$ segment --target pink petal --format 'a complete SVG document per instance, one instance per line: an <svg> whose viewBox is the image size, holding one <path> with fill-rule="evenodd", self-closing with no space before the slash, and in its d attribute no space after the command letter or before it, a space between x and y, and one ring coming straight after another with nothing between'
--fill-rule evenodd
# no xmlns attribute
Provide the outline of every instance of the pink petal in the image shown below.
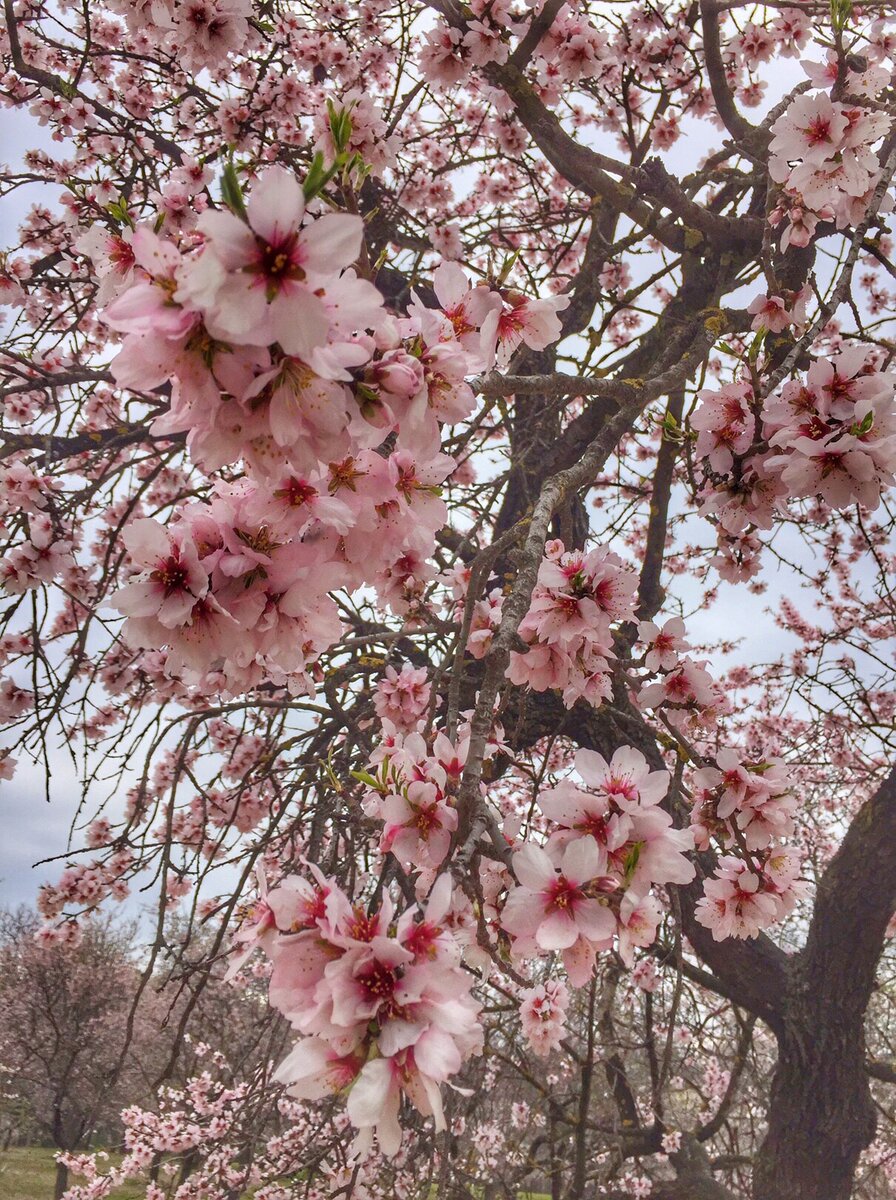
<svg viewBox="0 0 896 1200"><path fill-rule="evenodd" d="M556 877L555 867L543 848L530 844L520 849L513 857L513 867L518 880L525 887L533 891L541 891L552 883Z"/></svg>
<svg viewBox="0 0 896 1200"><path fill-rule="evenodd" d="M347 1112L353 1124L360 1127L377 1124L383 1116L393 1089L398 1099L398 1089L395 1085L392 1066L389 1060L381 1058L366 1063L349 1094L347 1104Z"/></svg>
<svg viewBox="0 0 896 1200"><path fill-rule="evenodd" d="M300 1040L274 1072L273 1079L277 1082L286 1084L295 1082L325 1070L329 1060L330 1053L325 1043L315 1038L305 1038Z"/></svg>
<svg viewBox="0 0 896 1200"><path fill-rule="evenodd" d="M266 170L253 186L247 209L252 230L271 244L282 242L287 235L297 230L305 211L304 192L292 172L280 165L274 165Z"/></svg>
<svg viewBox="0 0 896 1200"><path fill-rule="evenodd" d="M602 863L600 850L594 837L590 835L577 839L568 845L561 860L561 871L569 879L577 883L583 883L593 878L600 873Z"/></svg>
<svg viewBox="0 0 896 1200"><path fill-rule="evenodd" d="M601 941L612 938L616 928L616 921L611 910L594 899L589 898L579 902L575 907L575 922L581 934L593 941Z"/></svg>
<svg viewBox="0 0 896 1200"><path fill-rule="evenodd" d="M308 270L323 274L333 274L350 265L357 259L360 253L363 234L363 222L361 218L352 214L330 213L319 218L303 232L301 239L303 263Z"/></svg>
<svg viewBox="0 0 896 1200"><path fill-rule="evenodd" d="M562 957L570 982L574 987L582 987L587 984L593 972L596 955L595 950L586 939L579 938L574 946L564 951Z"/></svg>
<svg viewBox="0 0 896 1200"><path fill-rule="evenodd" d="M110 599L119 612L128 617L147 617L154 616L158 611L161 602L162 594L157 585L149 582L137 582L125 585L117 590Z"/></svg>
<svg viewBox="0 0 896 1200"><path fill-rule="evenodd" d="M462 1063L462 1055L454 1039L444 1032L435 1027L430 1027L417 1042L414 1051L414 1059L420 1070L435 1080L444 1081L459 1071Z"/></svg>
<svg viewBox="0 0 896 1200"><path fill-rule="evenodd" d="M569 948L575 943L578 937L578 930L570 909L560 909L552 912L541 922L535 935L536 942L544 950L560 950Z"/></svg>
<svg viewBox="0 0 896 1200"><path fill-rule="evenodd" d="M605 780L609 772L609 768L605 759L597 752L585 749L581 749L576 753L574 762L577 771L586 784L591 787L599 787Z"/></svg>

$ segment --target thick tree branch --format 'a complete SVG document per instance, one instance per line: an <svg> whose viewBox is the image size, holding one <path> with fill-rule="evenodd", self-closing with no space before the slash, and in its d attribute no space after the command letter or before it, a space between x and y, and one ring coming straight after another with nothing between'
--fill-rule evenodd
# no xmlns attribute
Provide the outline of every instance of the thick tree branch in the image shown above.
<svg viewBox="0 0 896 1200"><path fill-rule="evenodd" d="M728 84L721 50L719 10L714 0L701 0L700 9L704 48L704 58L712 92L720 118L735 141L750 146L758 132L737 110Z"/></svg>

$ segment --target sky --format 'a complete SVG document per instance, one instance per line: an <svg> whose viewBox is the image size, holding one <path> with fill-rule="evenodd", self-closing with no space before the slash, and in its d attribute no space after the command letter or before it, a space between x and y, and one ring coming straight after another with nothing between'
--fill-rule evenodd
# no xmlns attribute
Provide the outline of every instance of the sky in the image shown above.
<svg viewBox="0 0 896 1200"><path fill-rule="evenodd" d="M0 907L33 902L38 885L58 872L58 867L36 868L31 866L44 856L65 852L69 827L76 811L79 787L68 755L53 754L50 788L51 804L45 800L45 771L21 755L14 780L0 782ZM3 152L7 163L17 163L26 149L35 148L59 149L31 115L19 109L8 108L3 111ZM30 205L38 201L48 203L48 194L56 191L44 184L30 184L0 200L0 248L15 247L19 241L17 227Z"/></svg>

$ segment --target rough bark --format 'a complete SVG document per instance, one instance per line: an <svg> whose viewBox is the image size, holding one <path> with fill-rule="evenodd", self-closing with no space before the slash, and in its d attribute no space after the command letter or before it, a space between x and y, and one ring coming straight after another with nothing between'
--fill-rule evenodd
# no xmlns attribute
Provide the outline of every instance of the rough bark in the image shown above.
<svg viewBox="0 0 896 1200"><path fill-rule="evenodd" d="M875 1119L865 1062L864 1020L887 925L896 903L896 768L873 796L862 806L820 883L808 939L791 972L783 1025L778 1034L779 1058L771 1095L768 1133L757 1160L754 1183L754 1200L849 1200L858 1157L874 1136Z"/></svg>

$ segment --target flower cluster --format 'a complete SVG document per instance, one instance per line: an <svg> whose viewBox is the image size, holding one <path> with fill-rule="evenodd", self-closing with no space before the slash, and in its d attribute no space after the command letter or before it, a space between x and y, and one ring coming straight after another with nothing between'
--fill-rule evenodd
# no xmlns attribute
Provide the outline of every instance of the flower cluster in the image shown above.
<svg viewBox="0 0 896 1200"><path fill-rule="evenodd" d="M388 896L370 912L353 904L341 890L312 867L313 881L290 875L254 908L252 928L244 936L244 950L260 943L273 962L269 994L271 1004L284 1014L301 1037L275 1074L294 1098L313 1099L348 1090L347 1113L359 1132L357 1147L362 1154L370 1150L375 1132L382 1153L395 1156L401 1145L400 1109L403 1095L423 1114L434 1117L437 1130L446 1128L439 1087L458 1074L465 1060L482 1050L479 1006L470 995L472 977L460 967L460 946L443 923L453 900L450 876L441 875L424 910L411 909L397 917Z"/></svg>
<svg viewBox="0 0 896 1200"><path fill-rule="evenodd" d="M872 509L879 505L882 489L893 485L896 468L896 414L893 407L894 376L882 368L875 350L854 345L812 363L804 378L792 380L763 402L756 396L751 380L739 380L714 391L703 390L689 424L697 434L695 450L703 471L699 510L716 524L720 545L720 555L713 561L725 579L749 578L758 568L758 544L754 531L771 529L776 516L786 511L790 499L818 498L834 509L858 503Z"/></svg>
<svg viewBox="0 0 896 1200"><path fill-rule="evenodd" d="M61 537L48 513L32 513L27 523L28 537L10 550L0 561L0 580L8 593L17 594L36 589L57 579L63 579L67 584L76 586L77 574L73 554L74 542L66 537Z"/></svg>
<svg viewBox="0 0 896 1200"><path fill-rule="evenodd" d="M601 546L591 551L565 551L562 541L548 543L529 609L520 626L519 635L530 646L526 653L515 651L511 655L506 678L537 691L560 690L565 706L572 707L580 698L597 705L611 694L609 660L615 657L612 648L612 625L633 619L637 576L616 554Z"/></svg>
<svg viewBox="0 0 896 1200"><path fill-rule="evenodd" d="M520 1017L523 1034L534 1053L543 1059L560 1046L565 1030L565 1019L570 997L568 989L561 980L549 980L544 984L524 990L521 996Z"/></svg>
<svg viewBox="0 0 896 1200"><path fill-rule="evenodd" d="M826 92L798 95L772 126L769 169L772 178L781 188L781 199L769 219L774 226L788 220L780 241L784 251L790 245L805 247L810 243L820 220L834 221L839 228L860 222L874 194L881 170L873 148L888 131L892 122L885 113L832 100ZM877 70L860 75L850 71L846 89L872 98L889 82L889 71Z"/></svg>
<svg viewBox="0 0 896 1200"><path fill-rule="evenodd" d="M412 867L423 873L423 879L432 879L436 868L444 861L458 823L455 798L468 753L469 726L461 723L455 740L451 741L443 732L433 731L428 738L418 731L402 733L387 722L384 726L384 738L375 751L370 764L371 772L356 773L366 788L362 804L366 814L384 823L379 848L382 853L391 852L403 867ZM491 757L501 745L501 729L496 727L486 751L486 757Z"/></svg>
<svg viewBox="0 0 896 1200"><path fill-rule="evenodd" d="M184 1199L188 1194L214 1197L250 1191L261 1200L287 1200L281 1180L306 1168L305 1149L319 1131L319 1123L305 1105L282 1096L276 1107L279 1129L257 1143L254 1154L246 1158L245 1141L252 1136L252 1083L234 1078L224 1055L185 1035L197 1062L196 1071L180 1086L163 1087L158 1098L158 1112L133 1104L122 1112L124 1155L117 1161L104 1152L60 1154L58 1159L83 1180L68 1188L65 1200L106 1200L113 1190L123 1188L148 1200ZM338 1169L325 1162L319 1166L325 1186L309 1189L308 1196L322 1200L338 1186ZM363 1180L367 1163L356 1165L356 1175ZM382 1171L382 1159L376 1159L372 1166ZM183 1182L187 1162L190 1168L188 1181Z"/></svg>
<svg viewBox="0 0 896 1200"><path fill-rule="evenodd" d="M251 36L249 20L252 14L250 0L110 0L110 7L124 17L129 29L135 34L141 34L163 49L173 52L179 64L194 72L201 72L204 68L217 69L230 57L244 51Z"/></svg>
<svg viewBox="0 0 896 1200"><path fill-rule="evenodd" d="M728 702L723 689L711 676L704 661L696 661L686 655L681 655L667 645L660 653L649 649L645 657L657 662L657 680L642 685L636 697L637 705L643 709L661 710L665 720L677 727L691 726L697 729L711 727L719 715L727 710ZM669 640L674 645L677 638L671 634ZM642 623L650 629L656 629L651 623Z"/></svg>
<svg viewBox="0 0 896 1200"><path fill-rule="evenodd" d="M712 878L707 879L696 917L712 931L715 937L752 937L790 912L805 890L799 877L801 859L792 847L783 848L782 841L792 836L797 802L785 763L773 758L753 763L732 749L721 750L716 756L714 766L704 766L694 772L691 825L698 849L708 849L713 840L730 851L720 862Z"/></svg>
<svg viewBox="0 0 896 1200"><path fill-rule="evenodd" d="M55 884L46 884L41 887L38 898L38 909L45 918L52 920L60 916L65 908L73 906L82 909L94 909L108 896L120 901L129 895L130 889L124 877L134 860L134 854L126 848L117 851L104 862L91 865L80 863L67 866ZM76 922L62 924L57 931L51 926L47 927L48 936L57 932L64 937L76 928Z"/></svg>
<svg viewBox="0 0 896 1200"><path fill-rule="evenodd" d="M468 417L474 400L465 376L505 361L521 341L540 349L560 333L556 312L566 300L536 301L470 284L459 266L447 262L434 275L441 311L413 304L406 319L386 316L379 291L351 267L361 253L362 219L346 212L310 216L301 186L287 169L275 165L261 175L243 212L207 211L198 220L201 248L181 248L141 226L111 248L121 280L104 318L126 337L112 368L120 385L143 391L171 383L171 407L153 425L157 436L185 434L192 459L207 472L242 460L248 477L237 485L218 484L210 503L183 508L167 531L147 520L137 521L124 537L137 577L117 594L116 604L129 619L125 637L134 647L168 647L167 669L195 680L215 671L233 693L267 680L310 691L312 663L339 636L340 626L329 590L373 585L383 606L412 616L434 571L427 561L447 512L438 490L456 464L439 450L441 424ZM29 581L60 570L56 560L27 568ZM7 585L15 589L26 564L6 560ZM398 441L390 454L377 452L391 433ZM53 543L56 559L67 546Z"/></svg>
<svg viewBox="0 0 896 1200"><path fill-rule="evenodd" d="M804 382L795 379L783 387L780 394L767 402L763 414L763 433L771 449L778 451L765 461L766 472L779 478L788 495L796 497L819 497L832 507L841 509L857 502L873 510L879 504L882 488L893 486L896 469L896 412L893 405L895 377L888 371L881 370L876 353L868 348L854 345L829 358L819 359L809 368Z"/></svg>
<svg viewBox="0 0 896 1200"><path fill-rule="evenodd" d="M397 730L404 733L415 730L419 721L426 713L429 703L431 689L427 679L426 667L416 668L406 662L399 673L393 666L387 666L384 673L377 682L374 703L375 709L381 721L387 721Z"/></svg>
<svg viewBox="0 0 896 1200"><path fill-rule="evenodd" d="M436 490L452 462L444 455L418 468L405 450L386 456L367 451L312 475L285 474L270 487L248 481L216 485L209 503L186 506L167 528L148 518L133 521L123 535L135 575L114 596L115 605L128 619L123 633L130 646L167 649L167 666L170 672L197 681L216 671L224 688L234 694L269 679L298 691L313 691L312 667L320 653L339 639L342 626L329 590L366 583L373 585L384 604L406 613L434 571L426 562L446 509ZM370 555L369 545L376 544L380 556Z"/></svg>
<svg viewBox="0 0 896 1200"><path fill-rule="evenodd" d="M515 293L512 301L485 286L471 288L461 267L447 262L436 271L434 284L444 312L413 304L406 319L385 315L381 293L351 266L359 257L363 235L362 218L346 213L307 214L302 188L289 171L277 166L267 169L253 188L244 219L229 211L209 211L200 216L201 251L181 250L140 226L130 243L140 276L106 308L106 323L128 335L113 368L118 384L142 390L172 379L172 407L154 426L157 433L186 433L192 459L208 471L242 459L255 476L272 481L285 471L307 472L381 443L391 431L419 458L438 453L440 423L456 422L472 412L473 394L464 377L505 359L522 342L539 349L558 336L560 328L555 312L566 300L531 301Z"/></svg>
<svg viewBox="0 0 896 1200"><path fill-rule="evenodd" d="M764 929L775 923L791 912L806 891L806 885L799 879L800 861L794 854L779 850L753 865L731 854L720 858L715 874L704 883L704 896L697 902L696 919L711 931L716 942L729 938L754 938Z"/></svg>
<svg viewBox="0 0 896 1200"><path fill-rule="evenodd" d="M674 829L670 815L658 804L668 789L668 771L651 771L642 753L630 747L621 747L609 763L595 751L579 750L574 760L581 784L566 779L539 796L539 808L555 827L544 849L530 842L513 855L513 868L519 885L511 890L503 909L501 924L514 937L513 954L523 958L559 950L572 985L582 987L592 975L597 952L612 948L615 939L620 955L631 966L636 947L649 945L655 937L661 911L651 893L653 885L690 882L695 870L684 854L694 847L691 831Z"/></svg>
<svg viewBox="0 0 896 1200"><path fill-rule="evenodd" d="M494 637L500 627L504 594L501 588L496 587L489 590L486 596L472 602L470 618L470 629L465 649L473 658L482 659L488 654ZM469 567L459 564L443 574L439 579L452 593L446 605L454 621L459 625L463 624L468 595L471 573Z"/></svg>
<svg viewBox="0 0 896 1200"><path fill-rule="evenodd" d="M739 837L747 850L766 850L775 839L787 838L793 831L793 814L796 808L796 798L784 763L776 758L755 763L744 760L736 751L727 749L716 754L716 765L701 768L693 774L694 802L692 824L698 848L706 849L713 837L728 846Z"/></svg>
<svg viewBox="0 0 896 1200"><path fill-rule="evenodd" d="M723 577L732 581L749 577L759 566L753 553L753 529L769 529L781 503L786 499L786 489L779 478L766 470L766 464L771 455L766 448L761 448L761 405L755 395L752 380L738 380L717 390L705 389L698 394L698 405L690 418L690 426L697 434L695 453L704 473L699 495L701 513L714 523L719 543L719 553L712 561Z"/></svg>

